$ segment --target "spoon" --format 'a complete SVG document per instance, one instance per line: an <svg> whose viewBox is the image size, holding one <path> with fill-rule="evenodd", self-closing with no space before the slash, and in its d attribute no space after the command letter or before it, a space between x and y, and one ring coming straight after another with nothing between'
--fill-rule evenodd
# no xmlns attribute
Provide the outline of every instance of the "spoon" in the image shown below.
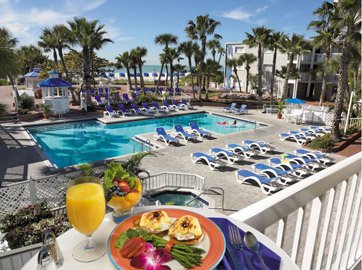
<svg viewBox="0 0 362 270"><path fill-rule="evenodd" d="M250 250L256 253L260 260L262 264L263 270L265 270L267 269L264 261L262 257L259 253L260 244L255 236L252 232L248 231L247 231L244 236L244 242L246 247Z"/></svg>

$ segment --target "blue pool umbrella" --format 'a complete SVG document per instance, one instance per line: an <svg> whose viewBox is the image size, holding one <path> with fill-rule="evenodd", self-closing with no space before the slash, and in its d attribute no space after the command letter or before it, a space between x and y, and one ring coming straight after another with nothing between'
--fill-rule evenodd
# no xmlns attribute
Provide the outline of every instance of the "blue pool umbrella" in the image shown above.
<svg viewBox="0 0 362 270"><path fill-rule="evenodd" d="M131 74L129 75L133 77L135 75L133 73L129 73Z"/></svg>
<svg viewBox="0 0 362 270"><path fill-rule="evenodd" d="M119 73L120 78L121 77L125 77L126 76L125 73Z"/></svg>
<svg viewBox="0 0 362 270"><path fill-rule="evenodd" d="M159 75L156 73L152 73L153 78L154 77L157 77Z"/></svg>
<svg viewBox="0 0 362 270"><path fill-rule="evenodd" d="M181 77L185 76L185 73L179 73L180 78Z"/></svg>
<svg viewBox="0 0 362 270"><path fill-rule="evenodd" d="M163 73L162 72L161 77L165 77L165 73Z"/></svg>
<svg viewBox="0 0 362 270"><path fill-rule="evenodd" d="M305 102L306 101L296 98L288 98L290 99L285 99L284 101L285 103L296 104L304 104Z"/></svg>
<svg viewBox="0 0 362 270"><path fill-rule="evenodd" d="M149 77L149 73L143 73L144 78L145 77Z"/></svg>

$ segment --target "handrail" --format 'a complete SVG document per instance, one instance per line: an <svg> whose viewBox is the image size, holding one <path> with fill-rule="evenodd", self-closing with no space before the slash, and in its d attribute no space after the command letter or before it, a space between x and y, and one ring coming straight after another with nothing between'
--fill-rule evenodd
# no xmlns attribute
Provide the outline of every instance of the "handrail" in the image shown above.
<svg viewBox="0 0 362 270"><path fill-rule="evenodd" d="M219 209L224 210L224 196L225 192L223 188L219 187L210 187L210 188L203 190L199 195L195 197L186 204L186 206L189 206L191 203L199 198L203 195L206 194L207 191L214 191L215 193L215 189L221 191L222 200L222 204L221 208L216 208L216 207L212 209Z"/></svg>

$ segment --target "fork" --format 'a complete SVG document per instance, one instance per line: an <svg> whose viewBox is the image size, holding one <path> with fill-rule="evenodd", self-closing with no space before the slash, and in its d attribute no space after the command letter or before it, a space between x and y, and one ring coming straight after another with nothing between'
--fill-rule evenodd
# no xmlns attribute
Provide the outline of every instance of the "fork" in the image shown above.
<svg viewBox="0 0 362 270"><path fill-rule="evenodd" d="M238 228L234 225L230 225L228 228L229 232L229 238L232 245L241 252L248 266L248 269L250 270L254 270L254 269L249 259L246 255L244 249L244 244Z"/></svg>

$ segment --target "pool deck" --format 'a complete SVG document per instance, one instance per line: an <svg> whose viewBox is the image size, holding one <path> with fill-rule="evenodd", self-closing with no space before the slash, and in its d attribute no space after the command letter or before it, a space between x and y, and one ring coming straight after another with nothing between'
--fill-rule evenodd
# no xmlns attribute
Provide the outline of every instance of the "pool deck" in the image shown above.
<svg viewBox="0 0 362 270"><path fill-rule="evenodd" d="M300 147L294 142L280 142L278 135L281 132L298 129L299 126L276 119L275 115L262 114L252 109L245 115L232 115L232 117L265 123L269 126L253 130L245 131L225 135L213 134L213 139L205 139L194 142L185 143L181 141L181 145L175 146L171 145L166 147L164 143L154 140L152 134L145 134L137 136L159 147L155 151L155 156L146 157L141 165L152 174L166 171L171 172L195 173L205 178L205 187L222 187L225 192L225 209L238 210L259 200L266 197L258 187L240 184L236 181L235 172L240 169L251 169L251 165L258 162L265 163L270 156L278 155L285 152L291 152ZM51 164L41 150L34 142L24 128L22 123L18 124L1 124L0 129L0 149L1 153L0 176L3 185L25 180L30 177L39 178L59 172ZM229 143L240 143L246 139L264 140L272 144L278 152L259 156L253 159L245 160L233 165L228 165L221 170L211 171L207 165L201 164L194 164L191 160L191 153L198 152L208 153L211 147L224 147ZM189 111L180 111L169 115L171 115L205 111L230 116L230 114L222 113L220 107L200 107L195 110ZM102 121L109 123L149 118L144 116L135 116L133 117L115 118L103 117ZM33 124L62 123L68 120L42 120ZM337 163L345 157L332 155ZM79 120L94 119L94 117L70 119L70 121ZM216 196L215 201L220 205L220 201Z"/></svg>

